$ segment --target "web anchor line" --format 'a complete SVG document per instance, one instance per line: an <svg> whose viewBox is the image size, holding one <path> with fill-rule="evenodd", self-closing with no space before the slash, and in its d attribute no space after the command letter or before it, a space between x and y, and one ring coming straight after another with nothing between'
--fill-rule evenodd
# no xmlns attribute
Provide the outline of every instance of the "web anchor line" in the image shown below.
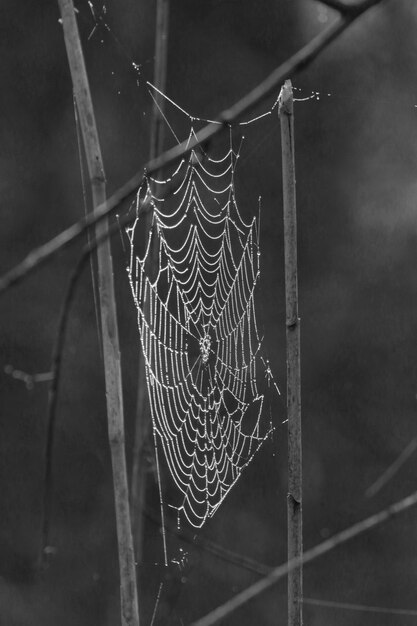
<svg viewBox="0 0 417 626"><path fill-rule="evenodd" d="M257 218L245 221L238 210L234 188L234 175L241 148L234 151L231 130L229 146L221 159L193 150L164 181L147 175L136 199L137 218L126 231L130 245L128 273L133 297L137 310L138 326L147 375L147 383L156 447L162 451L170 474L177 488L177 500L167 506L177 511L177 520L185 519L193 527L200 528L216 511L273 430L271 423L263 419L264 394L260 390L261 381L279 392L270 368L260 357L262 339L258 333L254 297L260 274ZM143 201L151 202L153 219L146 241L141 233L139 209ZM150 251L154 246L157 250L158 267L152 270ZM167 185L176 187L169 198L165 192ZM193 140L195 133L191 123L189 141Z"/></svg>

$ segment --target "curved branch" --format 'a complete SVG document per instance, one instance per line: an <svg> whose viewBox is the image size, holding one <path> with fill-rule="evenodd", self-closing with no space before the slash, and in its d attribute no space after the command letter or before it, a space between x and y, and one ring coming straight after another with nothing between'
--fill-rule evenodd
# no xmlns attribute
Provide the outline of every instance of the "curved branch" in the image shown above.
<svg viewBox="0 0 417 626"><path fill-rule="evenodd" d="M56 426L56 415L59 387L61 378L62 362L65 344L66 331L75 294L77 285L87 261L93 252L106 240L120 230L125 223L122 219L121 222L110 225L108 231L85 246L79 259L71 274L66 292L63 299L59 318L58 329L53 349L50 376L51 383L49 388L46 425L45 460L43 490L43 503L41 527L41 548L39 556L39 567L45 566L49 552L50 528L50 521L52 509L52 500L53 478L52 474L53 462L53 454Z"/></svg>
<svg viewBox="0 0 417 626"><path fill-rule="evenodd" d="M136 192L143 179L144 170L150 175L172 164L188 154L199 145L206 145L215 137L273 93L277 91L283 81L291 77L306 67L360 15L384 0L363 0L354 4L355 9L345 11L341 18L336 21L281 65L254 89L231 107L218 115L216 123L210 123L198 132L192 141L185 141L152 160L142 168L104 203L97 207L94 213L74 224L45 244L35 249L21 262L15 266L0 278L0 294L17 283L42 264L48 261L60 251L78 239L92 226L96 224L115 211L120 204ZM325 0L330 3L338 0Z"/></svg>
<svg viewBox="0 0 417 626"><path fill-rule="evenodd" d="M61 369L67 325L76 286L86 262L94 248L90 246L88 250L83 253L71 275L65 296L62 303L57 335L53 349L51 369L51 382L48 397L45 452L45 460L43 486L43 503L41 529L41 547L39 557L39 566L45 568L50 551L50 521L52 509L53 475L52 476L54 446L56 425L56 412L59 386L61 375Z"/></svg>
<svg viewBox="0 0 417 626"><path fill-rule="evenodd" d="M345 0L318 0L323 4L337 11L342 15L352 18L356 17L370 8L379 2L379 0L359 0L350 2Z"/></svg>

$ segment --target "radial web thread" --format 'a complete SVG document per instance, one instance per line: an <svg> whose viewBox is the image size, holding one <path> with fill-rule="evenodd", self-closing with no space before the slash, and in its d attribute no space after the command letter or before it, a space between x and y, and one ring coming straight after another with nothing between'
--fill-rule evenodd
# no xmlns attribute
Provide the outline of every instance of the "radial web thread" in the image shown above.
<svg viewBox="0 0 417 626"><path fill-rule="evenodd" d="M264 397L258 390L257 367L261 366L263 375L265 371L260 355L261 342L255 317L254 294L259 277L259 245L256 219L246 223L240 215L235 197L234 174L239 154L234 151L230 133L230 146L222 158L214 159L199 149L192 151L164 181L146 176L136 200L137 218L127 232L130 243L129 279L137 311L141 344L146 366L147 384L156 446L162 447L170 473L179 491L178 504L173 507L198 529L213 515L271 431L271 426L261 420ZM150 202L153 213L152 224L146 242L140 242L142 222L139 209L144 200ZM191 128L190 140L195 134Z"/></svg>

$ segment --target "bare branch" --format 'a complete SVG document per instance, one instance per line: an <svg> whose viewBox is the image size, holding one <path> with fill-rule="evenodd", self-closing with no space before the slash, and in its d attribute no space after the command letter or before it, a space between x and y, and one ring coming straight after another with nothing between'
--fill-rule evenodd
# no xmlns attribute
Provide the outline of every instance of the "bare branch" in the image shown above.
<svg viewBox="0 0 417 626"><path fill-rule="evenodd" d="M354 18L367 10L380 1L378 0L360 0L349 2L349 0L318 0L323 4L339 12L343 15L347 17Z"/></svg>
<svg viewBox="0 0 417 626"><path fill-rule="evenodd" d="M304 598L302 603L316 606L329 608L373 613L397 615L415 617L417 617L417 610L407 609L392 608L359 604L329 601L312 598Z"/></svg>
<svg viewBox="0 0 417 626"><path fill-rule="evenodd" d="M63 354L66 330L72 303L75 293L75 288L84 266L92 251L96 246L96 242L93 249L90 245L87 253L83 253L71 275L66 293L62 304L57 336L54 344L51 368L52 377L48 395L48 401L46 427L45 462L43 488L43 515L41 533L41 549L39 557L39 567L46 567L46 557L51 553L50 538L50 528L52 508L53 484L53 458L56 424L56 412Z"/></svg>
<svg viewBox="0 0 417 626"><path fill-rule="evenodd" d="M319 0L321 3L327 6L332 9L336 10L342 14L346 14L350 9L351 4L348 4L342 0Z"/></svg>
<svg viewBox="0 0 417 626"><path fill-rule="evenodd" d="M172 164L188 154L199 145L206 144L246 113L252 110L272 93L277 91L283 81L304 69L361 14L383 0L365 0L358 5L358 10L337 20L305 46L281 65L253 90L230 108L219 114L217 123L210 123L198 132L192 141L186 141L162 154L142 168L104 203L97 208L94 214L76 223L45 244L34 250L21 262L0 278L0 294L25 277L32 271L83 235L89 227L96 224L115 211L120 204L135 193L143 179L144 169L149 174L153 174L159 170Z"/></svg>
<svg viewBox="0 0 417 626"><path fill-rule="evenodd" d="M62 369L62 361L64 352L66 332L77 285L87 261L95 250L110 237L117 233L121 227L127 222L127 218L109 226L108 231L88 243L84 248L81 256L71 274L66 292L63 299L59 318L58 329L53 349L51 367L49 378L51 382L49 390L46 425L45 464L43 506L42 533L42 548L40 558L40 566L50 550L50 523L52 504L52 477L53 455L56 426L56 413ZM147 201L142 207L148 207Z"/></svg>
<svg viewBox="0 0 417 626"><path fill-rule="evenodd" d="M370 498L376 495L395 475L417 448L417 437L412 440L409 443L396 459L383 473L365 492L365 496Z"/></svg>
<svg viewBox="0 0 417 626"><path fill-rule="evenodd" d="M233 612L274 585L276 582L301 565L305 565L342 544L366 531L370 530L398 514L417 504L417 492L414 493L400 501L337 534L304 553L303 557L292 560L273 569L269 575L258 581L223 604L204 617L194 622L191 626L211 626L218 623Z"/></svg>

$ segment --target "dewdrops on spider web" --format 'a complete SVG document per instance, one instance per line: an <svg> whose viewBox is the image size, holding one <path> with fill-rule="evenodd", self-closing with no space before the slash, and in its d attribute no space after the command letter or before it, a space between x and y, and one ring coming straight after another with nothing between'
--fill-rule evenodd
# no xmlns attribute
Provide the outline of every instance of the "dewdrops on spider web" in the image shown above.
<svg viewBox="0 0 417 626"><path fill-rule="evenodd" d="M147 176L136 199L137 216L133 226L127 229L131 251L128 271L133 296L137 309L140 338L145 361L147 382L155 438L156 450L162 449L171 476L177 488L178 501L167 506L177 511L178 526L182 516L198 529L213 515L270 434L273 426L263 418L264 395L260 390L260 380L266 375L270 386L275 386L270 368L260 358L262 342L258 330L255 308L255 291L259 278L259 251L256 218L245 221L239 212L235 194L234 177L239 154L234 148L231 129L229 145L220 157L214 158L200 148L191 151L188 157L183 159L172 173L158 178ZM141 232L140 207L145 200L153 207L152 225L142 249L138 241ZM192 125L188 141L196 139ZM158 260L152 268L152 258Z"/></svg>
<svg viewBox="0 0 417 626"><path fill-rule="evenodd" d="M106 22L105 18L107 11L106 5L104 4L101 6L99 11L95 10L93 2L90 0L88 0L88 5L90 9L92 17L95 23L87 39L90 40L96 32L99 25L101 25L109 32L111 32L110 28ZM100 39L101 43L105 43L103 39Z"/></svg>
<svg viewBox="0 0 417 626"><path fill-rule="evenodd" d="M140 87L142 75L144 65L153 62L154 57L146 60L140 63L135 60L127 47L109 25L108 18L108 12L107 7L104 3L98 4L94 4L92 0L87 0L87 5L89 8L90 19L93 23L87 39L88 43L95 38L98 38L101 44L106 44L109 40L108 36L105 40L105 35L110 36L110 41L114 44L117 51L128 64L133 71L135 76L136 86ZM115 72L112 70L112 77L115 78ZM119 96L121 92L119 88L117 92Z"/></svg>
<svg viewBox="0 0 417 626"><path fill-rule="evenodd" d="M330 93L323 93L319 91L311 90L311 91L308 96L303 96L300 92L300 97L294 97L294 101L297 102L303 102L311 100L320 101L321 96L322 97L330 97L333 95ZM304 90L301 88L293 87L294 92L295 91L301 92Z"/></svg>
<svg viewBox="0 0 417 626"><path fill-rule="evenodd" d="M131 64L137 76L136 81L137 86L141 85L140 84L140 81L142 69L142 64L137 63L133 61L131 61Z"/></svg>
<svg viewBox="0 0 417 626"><path fill-rule="evenodd" d="M271 367L270 366L269 359L265 360L262 356L261 359L264 365L265 369L265 373L264 375L267 382L268 387L273 386L274 386L276 390L278 395L281 395L281 393L276 382L275 382Z"/></svg>

